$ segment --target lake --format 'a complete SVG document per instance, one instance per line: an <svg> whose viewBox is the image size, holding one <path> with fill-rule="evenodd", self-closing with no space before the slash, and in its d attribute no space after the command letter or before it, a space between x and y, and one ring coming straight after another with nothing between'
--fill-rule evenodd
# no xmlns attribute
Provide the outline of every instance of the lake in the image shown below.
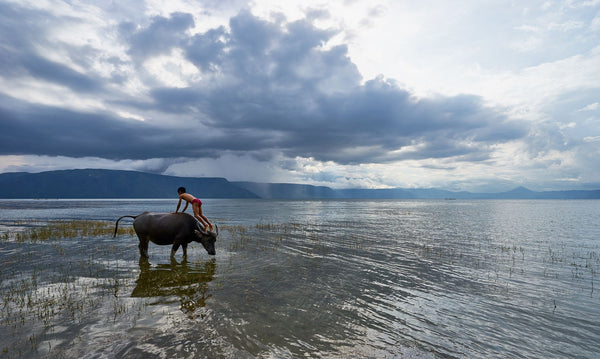
<svg viewBox="0 0 600 359"><path fill-rule="evenodd" d="M112 238L113 223L119 216L147 211L172 212L177 200L0 200L0 351L5 358L287 358L310 357L335 358L598 358L600 347L600 201L508 200L353 200L297 201L205 199L202 210L220 229L216 256L209 256L199 243L191 243L185 261L180 250L172 260L169 247L150 244L148 261L140 258L135 235L130 232ZM110 233L77 235L66 238L51 234L44 240L16 236L33 230L41 231L57 220L72 224L79 221L107 221ZM118 227L131 229L131 220L123 219Z"/></svg>

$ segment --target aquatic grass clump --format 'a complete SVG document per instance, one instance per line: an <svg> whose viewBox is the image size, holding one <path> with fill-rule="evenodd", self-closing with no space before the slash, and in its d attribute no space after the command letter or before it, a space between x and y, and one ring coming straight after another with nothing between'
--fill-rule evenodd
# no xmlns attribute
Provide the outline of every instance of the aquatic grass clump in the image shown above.
<svg viewBox="0 0 600 359"><path fill-rule="evenodd" d="M223 231L229 233L226 240L227 249L231 252L236 252L245 251L249 249L259 251L276 251L283 249L286 251L295 251L304 255L323 255L329 250L329 246L325 242L321 241L320 234L322 230L322 226L318 226L294 222L276 223L266 223L262 222L252 225L243 226L239 225L225 225L221 226Z"/></svg>
<svg viewBox="0 0 600 359"><path fill-rule="evenodd" d="M244 248L245 248L248 243L251 239L251 237L247 235L248 228L240 225L232 225L234 226L222 225L222 231L230 233L231 243L230 241L228 250L235 252Z"/></svg>
<svg viewBox="0 0 600 359"><path fill-rule="evenodd" d="M308 225L303 225L299 223L281 223L277 224L269 223L258 223L255 227L259 230L265 231L282 232L287 233L293 231L297 231L307 226Z"/></svg>
<svg viewBox="0 0 600 359"><path fill-rule="evenodd" d="M70 239L53 241L46 244L20 246L24 249L13 256L16 261L12 261L13 257L5 257L12 263L10 268L4 266L0 272L0 332L4 338L0 342L0 357L14 358L43 356L48 351L48 357L59 357L60 349L54 347L61 341L53 341L57 328L85 325L100 318L106 319L108 323L126 323L133 322L143 315L146 304L145 300L132 300L128 297L135 285L135 275L131 275L130 268L119 268L119 262L110 261L116 252L112 244L97 246L86 244L77 244L78 254L51 260L54 248L72 244ZM111 247L108 252L99 251L98 247ZM41 257L50 260L39 264ZM51 250L43 252L42 247Z"/></svg>
<svg viewBox="0 0 600 359"><path fill-rule="evenodd" d="M112 235L114 230L114 223L106 221L82 220L56 220L48 222L44 225L35 227L29 227L22 231L16 232L6 232L0 238L1 240L6 241L13 239L17 242L34 242L43 241L51 239L72 238L102 236ZM118 229L118 234L131 235L135 234L133 227L122 227Z"/></svg>

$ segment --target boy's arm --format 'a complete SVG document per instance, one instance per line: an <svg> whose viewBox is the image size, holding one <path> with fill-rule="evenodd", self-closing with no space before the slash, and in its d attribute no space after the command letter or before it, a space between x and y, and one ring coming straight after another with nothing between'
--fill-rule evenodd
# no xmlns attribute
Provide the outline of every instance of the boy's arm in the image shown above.
<svg viewBox="0 0 600 359"><path fill-rule="evenodd" d="M182 199L180 197L177 205L176 210L176 211L172 213L177 213L180 207ZM186 201L186 205L185 207L187 207L187 203ZM185 212L185 208L184 209Z"/></svg>
<svg viewBox="0 0 600 359"><path fill-rule="evenodd" d="M184 209L183 207L182 213L185 212L188 206L189 202L186 201L185 204Z"/></svg>

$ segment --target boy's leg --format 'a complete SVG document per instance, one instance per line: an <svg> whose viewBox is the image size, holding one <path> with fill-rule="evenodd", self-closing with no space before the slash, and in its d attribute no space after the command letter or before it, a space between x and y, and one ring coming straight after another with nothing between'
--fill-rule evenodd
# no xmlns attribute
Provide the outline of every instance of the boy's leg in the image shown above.
<svg viewBox="0 0 600 359"><path fill-rule="evenodd" d="M203 215L201 215L208 225L208 228L211 230L215 229L214 228L212 224L210 222L207 217L202 214Z"/></svg>
<svg viewBox="0 0 600 359"><path fill-rule="evenodd" d="M193 209L194 217L199 220L199 221L205 228L206 229L207 228L209 224L207 224L203 217L200 204L194 203L193 205Z"/></svg>
<svg viewBox="0 0 600 359"><path fill-rule="evenodd" d="M202 209L201 205L198 205L198 209L199 215L202 219L202 222L205 222L207 225L208 229L213 229L213 227L212 225L206 216L202 214Z"/></svg>

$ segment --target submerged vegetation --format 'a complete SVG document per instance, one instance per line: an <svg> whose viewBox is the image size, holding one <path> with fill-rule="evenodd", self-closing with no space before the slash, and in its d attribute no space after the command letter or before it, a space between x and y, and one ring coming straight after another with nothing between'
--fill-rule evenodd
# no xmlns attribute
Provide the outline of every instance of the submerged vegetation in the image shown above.
<svg viewBox="0 0 600 359"><path fill-rule="evenodd" d="M81 328L101 320L106 327L134 328L139 320L156 315L157 320L176 320L172 313L159 308L174 301L180 302L179 310L190 319L196 318L212 294L208 283L214 279L216 268L215 259L193 265L172 259L170 264L159 264L154 266L138 257L137 240L132 226L120 226L118 232L121 237L113 241L114 223L106 221L76 220L54 220L43 223L15 223L14 230L0 233L3 266L0 269L0 335L4 338L0 343L1 357L12 358L40 356L70 357L68 339L62 339L71 328ZM263 224L248 226L222 224L221 254L232 256L236 253L276 251L288 240L307 236L307 226L293 223ZM294 241L306 256L325 247L313 238L306 243ZM123 254L123 242L132 249ZM214 283L215 288L222 288L224 283ZM153 247L162 254L162 247Z"/></svg>
<svg viewBox="0 0 600 359"><path fill-rule="evenodd" d="M92 319L91 314L99 309L115 321L118 316L126 315L132 317L141 312L143 304L127 305L121 290L131 284L132 280L123 274L124 269L111 259L117 257L118 247L111 243L102 243L102 237L112 236L114 224L104 221L71 220L67 221L60 220L26 227L14 226L18 229L0 234L0 242L4 250L0 272L0 332L4 338L0 347L1 357L12 358L46 355L51 352L56 354L55 347L61 345L60 332L73 326L84 325ZM118 229L120 234L133 234L133 230L129 228ZM91 245L81 240L87 238L99 244Z"/></svg>
<svg viewBox="0 0 600 359"><path fill-rule="evenodd" d="M13 240L20 243L27 242L32 242L43 241L51 239L87 237L112 235L114 231L115 226L113 222L103 221L81 220L54 220L45 224L34 226L25 227L22 231L7 232L3 233L1 238L5 241ZM135 233L132 226L122 227L118 229L118 234L127 234L132 235Z"/></svg>

